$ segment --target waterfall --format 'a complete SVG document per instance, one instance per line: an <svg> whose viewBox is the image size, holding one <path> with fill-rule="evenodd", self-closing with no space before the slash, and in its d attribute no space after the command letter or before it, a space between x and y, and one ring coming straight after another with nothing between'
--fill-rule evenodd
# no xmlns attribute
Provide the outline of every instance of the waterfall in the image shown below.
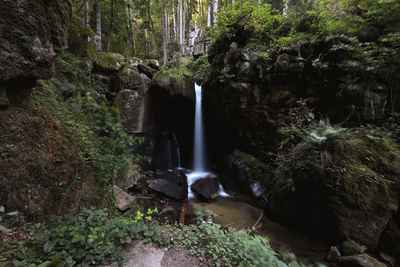
<svg viewBox="0 0 400 267"><path fill-rule="evenodd" d="M194 171L186 174L188 182L188 197L193 198L194 196L191 190L190 186L198 179L202 178L207 177L210 173L206 171L205 162L205 149L204 134L202 116L202 87L196 84L195 83L196 103L195 119L194 138L194 150L193 154L194 162ZM224 191L221 184L220 186L220 195L225 197L228 196Z"/></svg>
<svg viewBox="0 0 400 267"><path fill-rule="evenodd" d="M204 136L202 116L202 87L196 84L195 83L196 101L195 121L194 136L194 171L203 172L205 171L204 145Z"/></svg>

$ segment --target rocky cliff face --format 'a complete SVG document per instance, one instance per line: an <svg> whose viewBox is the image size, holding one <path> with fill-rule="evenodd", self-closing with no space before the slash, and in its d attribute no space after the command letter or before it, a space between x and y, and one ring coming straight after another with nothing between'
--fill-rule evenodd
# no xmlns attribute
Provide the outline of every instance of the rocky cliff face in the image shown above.
<svg viewBox="0 0 400 267"><path fill-rule="evenodd" d="M389 113L397 110L400 106L400 98L399 76L392 71L400 68L400 62L397 56L391 59L389 55L364 56L372 51L356 48L365 45L348 37L321 36L315 40L300 42L287 47L271 48L251 40L242 39L241 41L217 40L210 49L209 59L213 67L205 81L205 100L211 122L225 132L225 136L234 136L232 141L238 144L247 143L242 148L255 153L261 149L267 150L275 147L279 139L276 134L278 128L293 121L292 111L298 106L296 101L303 100L317 116L328 117L332 122L352 124L363 122L380 122Z"/></svg>
<svg viewBox="0 0 400 267"><path fill-rule="evenodd" d="M78 153L69 142L63 139L56 122L53 116L47 112L41 112L26 105L29 99L33 86L37 88L37 93L45 88L45 83L35 84L38 79L50 78L53 72L53 63L57 54L62 50L66 43L67 31L71 17L72 6L69 0L50 1L46 0L33 1L25 0L16 1L10 0L0 0L0 116L1 120L0 127L1 136L0 141L0 206L4 205L7 211L20 211L30 219L38 219L49 213L56 213L59 208L75 210L79 207L73 199L77 191L71 193L69 198L63 203L60 187L61 183L71 183L73 174L80 168L78 163ZM13 221L8 223L13 226Z"/></svg>
<svg viewBox="0 0 400 267"><path fill-rule="evenodd" d="M375 126L369 131L354 127L368 123L381 125L390 113L400 111L400 76L392 70L400 70L399 51L398 45L387 44L384 37L375 37L375 43L365 43L355 38L322 34L310 41L299 41L286 46L270 46L243 30L237 30L237 36L222 37L216 40L209 49L209 60L211 67L204 82L206 125L210 154L218 165L226 186L249 192L255 198L252 186L255 180L262 184L259 200L271 215L285 223L335 243L351 237L375 250L387 225L385 237L390 242L396 238L397 222L390 218L399 210L399 149L395 140L383 138L392 131L382 132ZM344 134L338 129L310 123L316 119L326 119L347 127L348 134ZM235 149L240 149L266 164L265 169L248 164L244 153L238 156Z"/></svg>
<svg viewBox="0 0 400 267"><path fill-rule="evenodd" d="M66 44L67 38L67 30L71 16L72 6L69 0L50 1L46 0L33 1L25 0L20 1L0 0L0 87L0 96L3 100L2 105L7 106L6 94L3 92L7 91L10 104L21 102L22 99L26 98L27 94L18 92L25 88L25 90L32 86L31 82L37 79L43 79L51 77L53 70L53 63L56 56ZM14 81L18 81L17 85Z"/></svg>

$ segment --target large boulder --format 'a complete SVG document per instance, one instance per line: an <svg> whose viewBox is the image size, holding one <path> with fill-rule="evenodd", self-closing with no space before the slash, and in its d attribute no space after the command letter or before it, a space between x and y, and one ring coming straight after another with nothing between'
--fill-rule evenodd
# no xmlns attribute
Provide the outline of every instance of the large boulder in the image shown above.
<svg viewBox="0 0 400 267"><path fill-rule="evenodd" d="M196 197L202 200L214 200L219 196L220 190L220 184L217 178L212 176L211 177L207 177L198 179L191 185L191 189Z"/></svg>
<svg viewBox="0 0 400 267"><path fill-rule="evenodd" d="M387 253L398 260L400 263L400 241L399 243L400 237L400 210L389 222L386 228L381 237L381 239L379 245L379 249Z"/></svg>
<svg viewBox="0 0 400 267"><path fill-rule="evenodd" d="M183 75L183 77L176 77L168 71L158 71L154 76L150 84L150 88L159 88L164 90L168 92L170 96L182 95L194 101L195 101L195 96L194 83L192 79Z"/></svg>
<svg viewBox="0 0 400 267"><path fill-rule="evenodd" d="M56 56L66 45L67 37L67 31L71 17L72 6L70 0L49 1L45 0L32 1L28 0L15 1L13 0L0 0L0 81L5 81L13 79L27 79L32 80L43 78L50 78L53 70L53 63Z"/></svg>
<svg viewBox="0 0 400 267"><path fill-rule="evenodd" d="M337 129L330 128L328 137L314 132L304 136L304 140L290 149L290 153L278 157L278 166L275 172L274 182L268 204L269 211L278 218L298 228L333 242L341 242L346 239L350 238L375 250L381 235L392 216L398 209L399 192L398 187L400 173L399 148L393 141L374 132L361 130L352 132L341 132Z"/></svg>
<svg viewBox="0 0 400 267"><path fill-rule="evenodd" d="M266 188L271 185L273 174L270 168L264 163L254 157L239 150L236 150L227 156L221 169L221 182L225 189L231 192L234 192L243 196L249 196L252 198L260 198L267 192Z"/></svg>

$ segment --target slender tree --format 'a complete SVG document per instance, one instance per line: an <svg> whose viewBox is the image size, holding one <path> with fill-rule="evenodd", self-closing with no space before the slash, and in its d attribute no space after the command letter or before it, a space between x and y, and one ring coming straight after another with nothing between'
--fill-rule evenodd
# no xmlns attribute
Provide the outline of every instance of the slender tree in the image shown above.
<svg viewBox="0 0 400 267"><path fill-rule="evenodd" d="M207 27L211 27L212 15L212 9L211 4L212 6L212 0L207 0L207 5L208 9L207 16Z"/></svg>
<svg viewBox="0 0 400 267"><path fill-rule="evenodd" d="M85 0L84 3L84 10L85 14L84 25L84 30L90 29L89 28L90 26L89 21L90 23L89 18L90 18L89 15L89 4L88 0Z"/></svg>
<svg viewBox="0 0 400 267"><path fill-rule="evenodd" d="M102 23L101 14L101 0L95 0L95 7L96 19L96 23L95 27L96 29L95 33L94 42L96 46L97 51L101 51L102 49L102 38L101 21Z"/></svg>
<svg viewBox="0 0 400 267"><path fill-rule="evenodd" d="M126 2L127 6L126 5L127 14L127 18L126 29L128 38L128 42L131 49L131 53L133 57L135 54L135 42L133 25L132 21L131 8L131 0L127 0Z"/></svg>
<svg viewBox="0 0 400 267"><path fill-rule="evenodd" d="M114 0L110 0L111 9L110 14L111 19L110 20L110 28L108 42L107 46L107 50L108 52L110 51L110 47L112 39L113 32L114 20Z"/></svg>
<svg viewBox="0 0 400 267"><path fill-rule="evenodd" d="M176 13L175 4L175 0L173 0L172 3L173 20L173 36L175 41L177 41L177 32Z"/></svg>
<svg viewBox="0 0 400 267"><path fill-rule="evenodd" d="M213 25L215 28L217 21L218 5L218 0L213 0L213 10L212 14L213 20Z"/></svg>
<svg viewBox="0 0 400 267"><path fill-rule="evenodd" d="M166 65L168 60L167 41L167 31L168 33L167 27L168 21L167 12L166 1L164 0L162 2L162 28L163 32L162 33L163 51L163 61L164 65Z"/></svg>
<svg viewBox="0 0 400 267"><path fill-rule="evenodd" d="M180 35L179 42L181 46L181 52L183 55L184 51L184 46L183 48L184 42L183 44L184 36L184 15L183 4L184 0L180 0L179 13L179 33Z"/></svg>

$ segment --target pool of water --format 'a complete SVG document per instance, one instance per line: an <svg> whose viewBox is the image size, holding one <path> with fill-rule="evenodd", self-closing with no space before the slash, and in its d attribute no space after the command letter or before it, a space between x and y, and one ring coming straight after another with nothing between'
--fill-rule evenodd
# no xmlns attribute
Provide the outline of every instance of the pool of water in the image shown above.
<svg viewBox="0 0 400 267"><path fill-rule="evenodd" d="M231 197L219 197L215 202L207 203L192 199L189 202L195 210L205 211L210 210L216 215L214 219L215 222L224 226L230 226L239 229L251 228L259 220L256 229L256 233L268 237L272 248L276 251L291 251L299 258L308 263L322 262L326 264L323 259L330 246L315 240L305 235L275 222L267 218L263 210L238 199Z"/></svg>

